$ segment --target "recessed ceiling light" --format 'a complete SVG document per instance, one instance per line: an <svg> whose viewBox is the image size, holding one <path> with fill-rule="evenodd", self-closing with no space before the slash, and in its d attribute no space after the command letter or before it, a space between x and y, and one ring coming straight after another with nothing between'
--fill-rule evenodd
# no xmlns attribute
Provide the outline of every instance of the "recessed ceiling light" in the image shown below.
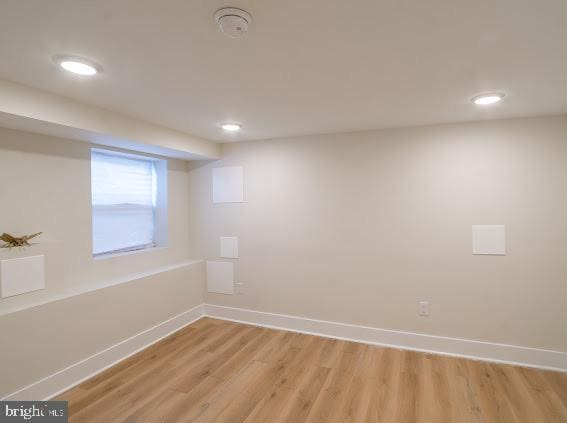
<svg viewBox="0 0 567 423"><path fill-rule="evenodd" d="M471 101L475 104L478 105L489 105L494 104L500 101L506 96L502 93L486 93L488 94L483 94L473 97Z"/></svg>
<svg viewBox="0 0 567 423"><path fill-rule="evenodd" d="M75 74L86 76L92 76L96 74L100 71L100 66L97 65L84 59L73 57L59 57L55 59L59 65L65 70Z"/></svg>
<svg viewBox="0 0 567 423"><path fill-rule="evenodd" d="M242 130L242 125L235 123L223 123L220 125L223 130L230 132L235 132L240 130L241 128Z"/></svg>

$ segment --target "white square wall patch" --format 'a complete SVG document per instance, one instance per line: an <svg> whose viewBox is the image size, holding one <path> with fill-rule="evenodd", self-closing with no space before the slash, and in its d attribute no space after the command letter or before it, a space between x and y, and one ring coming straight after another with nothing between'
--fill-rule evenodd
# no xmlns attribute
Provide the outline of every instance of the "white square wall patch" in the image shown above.
<svg viewBox="0 0 567 423"><path fill-rule="evenodd" d="M506 255L506 236L505 225L472 225L472 255Z"/></svg>
<svg viewBox="0 0 567 423"><path fill-rule="evenodd" d="M225 258L239 258L238 247L238 237L220 237L220 257Z"/></svg>
<svg viewBox="0 0 567 423"><path fill-rule="evenodd" d="M25 257L10 259L5 259L0 261L0 275L1 297L3 298L40 290L45 288L44 263L44 255L38 255L36 256Z"/></svg>
<svg viewBox="0 0 567 423"><path fill-rule="evenodd" d="M207 292L227 294L234 294L234 267L232 262L210 261L206 261L207 279Z"/></svg>
<svg viewBox="0 0 567 423"><path fill-rule="evenodd" d="M234 166L230 167L212 168L212 179L213 203L238 203L244 201L244 191L243 168L239 166Z"/></svg>

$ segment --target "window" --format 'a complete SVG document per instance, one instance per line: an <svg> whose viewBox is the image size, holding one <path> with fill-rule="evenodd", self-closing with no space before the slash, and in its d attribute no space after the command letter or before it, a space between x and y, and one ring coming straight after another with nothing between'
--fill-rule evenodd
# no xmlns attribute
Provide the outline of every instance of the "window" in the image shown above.
<svg viewBox="0 0 567 423"><path fill-rule="evenodd" d="M163 244L164 222L166 207L166 161L105 150L93 149L91 153L92 215L93 239L93 255L98 256L106 254L125 252L149 248Z"/></svg>

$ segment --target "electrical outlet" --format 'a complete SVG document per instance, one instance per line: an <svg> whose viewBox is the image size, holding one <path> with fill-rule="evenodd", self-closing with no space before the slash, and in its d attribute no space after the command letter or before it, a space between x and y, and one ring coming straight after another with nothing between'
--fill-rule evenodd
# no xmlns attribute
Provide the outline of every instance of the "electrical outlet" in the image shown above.
<svg viewBox="0 0 567 423"><path fill-rule="evenodd" d="M244 294L244 283L242 282L237 282L236 284L235 282L236 290L237 294Z"/></svg>
<svg viewBox="0 0 567 423"><path fill-rule="evenodd" d="M430 306L428 301L420 301L418 307L418 312L419 316L428 317L430 314Z"/></svg>

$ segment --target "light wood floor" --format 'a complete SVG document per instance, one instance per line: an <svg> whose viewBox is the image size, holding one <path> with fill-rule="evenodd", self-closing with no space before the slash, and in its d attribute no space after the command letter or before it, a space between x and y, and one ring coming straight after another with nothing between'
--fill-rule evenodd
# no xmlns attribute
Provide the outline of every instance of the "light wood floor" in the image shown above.
<svg viewBox="0 0 567 423"><path fill-rule="evenodd" d="M567 374L473 361L372 346L204 318L76 387L57 398L68 401L71 422L289 422L460 422L530 422L567 422Z"/></svg>

